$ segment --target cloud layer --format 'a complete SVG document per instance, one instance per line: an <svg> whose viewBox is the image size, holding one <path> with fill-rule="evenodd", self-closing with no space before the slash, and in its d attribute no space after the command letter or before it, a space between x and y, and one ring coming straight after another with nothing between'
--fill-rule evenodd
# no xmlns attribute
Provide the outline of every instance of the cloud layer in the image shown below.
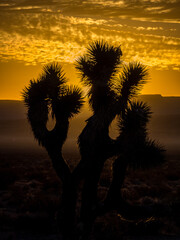
<svg viewBox="0 0 180 240"><path fill-rule="evenodd" d="M118 45L121 44L123 52L123 58L125 61L134 60L138 60L148 65L163 69L174 69L179 70L180 54L180 21L179 16L180 4L178 0L149 0L111 1L85 0L65 1L55 0L1 0L0 7L0 53L1 61L17 60L30 64L45 63L54 61L69 62L73 62L77 57L83 53L87 44L96 39L103 39Z"/></svg>

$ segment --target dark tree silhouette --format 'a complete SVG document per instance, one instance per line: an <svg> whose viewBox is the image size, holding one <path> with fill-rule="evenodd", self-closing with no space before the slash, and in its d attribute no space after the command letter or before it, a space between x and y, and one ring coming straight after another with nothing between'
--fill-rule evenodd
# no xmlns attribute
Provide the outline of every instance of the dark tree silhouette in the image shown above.
<svg viewBox="0 0 180 240"><path fill-rule="evenodd" d="M78 141L81 157L80 161L72 172L62 155L62 148L67 136L69 121L75 114L79 113L81 107L83 103L82 93L80 89L76 87L68 87L66 78L59 64L53 64L45 66L43 73L37 80L31 80L29 86L23 90L23 97L28 110L28 119L35 137L42 146L46 148L56 172L63 184L63 190L62 207L59 213L59 223L62 227L62 232L65 239L86 239L91 230L93 222L98 215L114 209L127 216L128 214L133 215L133 208L124 201L121 195L121 189L125 176L127 167L140 168L147 168L158 165L163 162L163 149L156 142L149 139L147 133L147 124L151 115L150 107L145 103L132 100L137 95L146 81L147 77L147 68L139 63L131 63L120 68L122 52L120 46L115 47L103 41L94 41L87 49L87 53L76 61L76 67L80 74L82 83L88 87L88 96L89 104L92 109L92 116L86 120L86 125L80 135ZM97 191L98 183L105 161L109 158L113 158L113 178L106 197L103 202L99 203L97 197ZM75 214L77 193L78 185L82 179L84 182L81 203L80 218L78 219ZM119 120L118 126L119 130L119 135L116 140L111 139L109 135L109 127L116 116ZM49 131L46 127L49 111L56 122L53 130Z"/></svg>

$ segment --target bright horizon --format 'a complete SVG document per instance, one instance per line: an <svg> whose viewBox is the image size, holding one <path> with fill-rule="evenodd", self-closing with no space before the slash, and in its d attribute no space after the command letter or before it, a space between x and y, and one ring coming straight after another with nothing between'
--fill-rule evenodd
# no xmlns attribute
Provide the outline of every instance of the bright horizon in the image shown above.
<svg viewBox="0 0 180 240"><path fill-rule="evenodd" d="M78 75L74 67L75 60L84 53L88 44L95 40L103 40L116 45L120 45L123 53L122 61L126 62L135 61L139 61L148 66L150 78L148 83L144 87L140 94L159 94L163 96L180 96L180 20L179 16L180 8L180 4L178 0L135 0L109 1L87 0L83 1L79 0L70 1L66 0L48 0L44 1L26 0L1 0L0 7L0 60L0 99L21 100L21 91L28 83L30 79L37 78L42 71L42 65L53 62L57 62L62 65L71 84L79 84L79 80Z"/></svg>

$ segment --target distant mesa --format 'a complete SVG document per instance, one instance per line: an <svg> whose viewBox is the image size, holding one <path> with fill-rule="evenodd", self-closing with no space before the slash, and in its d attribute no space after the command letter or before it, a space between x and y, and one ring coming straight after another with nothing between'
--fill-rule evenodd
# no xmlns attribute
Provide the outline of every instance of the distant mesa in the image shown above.
<svg viewBox="0 0 180 240"><path fill-rule="evenodd" d="M140 95L138 98L146 102L148 102L151 107L154 114L165 115L163 114L167 115L171 114L175 115L180 114L180 97L164 97L159 94L155 94L157 95Z"/></svg>
<svg viewBox="0 0 180 240"><path fill-rule="evenodd" d="M22 101L14 100L0 100L0 120L13 120L22 119L26 118L26 110L23 102Z"/></svg>
<svg viewBox="0 0 180 240"><path fill-rule="evenodd" d="M152 95L148 94L150 95L141 95L137 98L148 103L151 107L154 114L158 114L162 115L167 114L172 114L177 115L175 114L180 114L180 97L164 97L159 94ZM25 119L26 117L26 110L23 102L22 101L14 100L0 100L0 120L8 120Z"/></svg>

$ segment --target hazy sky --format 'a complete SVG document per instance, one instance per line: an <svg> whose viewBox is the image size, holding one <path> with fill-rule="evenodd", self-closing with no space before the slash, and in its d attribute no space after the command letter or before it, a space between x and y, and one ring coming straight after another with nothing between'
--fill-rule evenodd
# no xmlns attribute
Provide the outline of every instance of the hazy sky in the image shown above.
<svg viewBox="0 0 180 240"><path fill-rule="evenodd" d="M84 52L86 47L92 40L103 39L108 41L116 45L121 45L123 53L123 60L126 62L135 60L143 63L149 66L151 77L150 81L144 88L142 94L156 94L180 96L180 0L124 0L120 1L88 0L0 0L0 99L20 99L20 92L24 85L26 85L31 78L36 77L40 73L43 64L55 61L62 63L71 82L77 83L77 76L73 64L76 58Z"/></svg>

